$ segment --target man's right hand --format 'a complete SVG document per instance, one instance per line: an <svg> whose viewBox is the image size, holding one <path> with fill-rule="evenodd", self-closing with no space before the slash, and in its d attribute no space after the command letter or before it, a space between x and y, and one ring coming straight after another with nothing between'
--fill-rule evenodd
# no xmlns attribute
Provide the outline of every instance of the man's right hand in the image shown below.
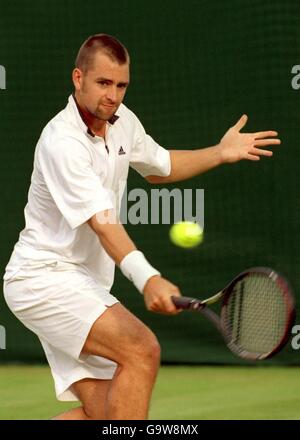
<svg viewBox="0 0 300 440"><path fill-rule="evenodd" d="M145 304L147 309L154 312L159 313L174 315L180 313L181 310L177 309L171 300L171 296L182 296L177 286L173 284L167 280L158 275L157 275L150 278L147 282L145 286L143 291Z"/></svg>

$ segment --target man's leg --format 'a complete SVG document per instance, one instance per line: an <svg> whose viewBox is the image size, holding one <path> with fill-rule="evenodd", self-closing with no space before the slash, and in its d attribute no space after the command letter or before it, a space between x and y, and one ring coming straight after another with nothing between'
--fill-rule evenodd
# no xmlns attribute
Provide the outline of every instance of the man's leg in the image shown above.
<svg viewBox="0 0 300 440"><path fill-rule="evenodd" d="M93 379L84 379L73 384L74 389L82 403L82 407L72 409L56 417L55 420L74 419L88 420L95 419L146 419L152 392L160 362L160 348L155 336L143 323L120 304L115 304L96 320L92 327L82 351L87 354L91 354L106 357L116 362L118 367L112 380L108 381Z"/></svg>
<svg viewBox="0 0 300 440"><path fill-rule="evenodd" d="M148 415L149 403L159 367L160 359L160 347L154 334L143 323L119 303L107 309L105 313L94 322L83 348L83 353L102 356L114 361L119 364L109 387L105 404L106 419L146 419ZM88 396L83 404L87 406Z"/></svg>
<svg viewBox="0 0 300 440"><path fill-rule="evenodd" d="M108 390L111 384L111 380L106 380L87 378L74 383L72 387L75 392L82 403L82 407L73 408L57 416L52 420L102 420L106 419L106 403Z"/></svg>

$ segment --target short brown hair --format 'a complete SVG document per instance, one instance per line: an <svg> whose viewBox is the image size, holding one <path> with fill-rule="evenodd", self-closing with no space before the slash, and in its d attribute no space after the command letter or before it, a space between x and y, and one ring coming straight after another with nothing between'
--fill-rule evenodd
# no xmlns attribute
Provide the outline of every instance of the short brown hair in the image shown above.
<svg viewBox="0 0 300 440"><path fill-rule="evenodd" d="M123 44L119 42L116 38L106 34L101 33L94 35L90 36L82 45L80 48L75 61L75 67L85 72L90 69L93 64L94 58L96 53L100 51L104 53L109 56L112 60L117 62L120 64L124 64L129 63L129 55L127 50Z"/></svg>

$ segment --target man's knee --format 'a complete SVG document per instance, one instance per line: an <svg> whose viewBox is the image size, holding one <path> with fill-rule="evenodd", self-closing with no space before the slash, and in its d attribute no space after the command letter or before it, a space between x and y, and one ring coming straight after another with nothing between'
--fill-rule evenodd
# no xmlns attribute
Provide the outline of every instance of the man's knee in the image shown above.
<svg viewBox="0 0 300 440"><path fill-rule="evenodd" d="M145 368L149 368L158 367L160 362L160 356L161 352L160 345L156 337L153 333L149 328L145 326L138 336L138 339L132 343L127 354L130 361L131 360L138 363Z"/></svg>
<svg viewBox="0 0 300 440"><path fill-rule="evenodd" d="M86 403L82 408L86 417L90 420L103 420L107 417L105 417L105 413L102 408L102 405L100 406L95 405L95 403Z"/></svg>

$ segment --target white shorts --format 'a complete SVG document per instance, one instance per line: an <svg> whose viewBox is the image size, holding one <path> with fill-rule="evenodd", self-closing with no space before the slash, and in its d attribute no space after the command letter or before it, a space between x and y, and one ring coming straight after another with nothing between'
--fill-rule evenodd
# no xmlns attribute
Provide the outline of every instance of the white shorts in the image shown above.
<svg viewBox="0 0 300 440"><path fill-rule="evenodd" d="M56 262L42 263L35 267L22 267L22 272L16 273L11 279L4 281L4 297L9 307L21 322L38 336L41 342L51 369L55 385L55 389L58 400L69 401L79 400L72 388L73 383L83 378L112 379L117 366L115 362L99 356L81 354L82 349L91 328L96 319L105 312L107 308L118 302L116 298L103 288L83 267L69 263L54 261Z"/></svg>

